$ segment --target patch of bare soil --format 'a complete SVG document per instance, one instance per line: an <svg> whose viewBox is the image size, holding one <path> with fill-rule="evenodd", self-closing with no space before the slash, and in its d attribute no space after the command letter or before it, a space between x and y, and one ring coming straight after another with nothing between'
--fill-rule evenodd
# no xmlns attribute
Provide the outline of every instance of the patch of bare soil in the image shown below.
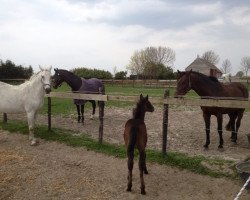
<svg viewBox="0 0 250 200"><path fill-rule="evenodd" d="M119 199L123 200L134 199L165 199L174 200L178 199L185 200L204 200L217 199L224 200L233 199L239 191L242 185L242 181L233 181L221 178L217 179L205 176L198 175L187 171L155 164L148 163L149 175L145 175L146 191L146 197L140 194L138 167L135 163L134 172L133 189L131 193L125 191L126 189L127 176L126 159L119 159L111 156L107 156L89 151L83 148L72 148L56 142L46 142L40 139L40 144L36 147L28 145L28 137L20 134L11 134L5 131L0 131L0 199L19 199L35 199L39 200L50 199ZM249 199L249 192L244 191L240 199L245 200Z"/></svg>
<svg viewBox="0 0 250 200"><path fill-rule="evenodd" d="M217 122L216 117L212 116L211 121L211 129L210 138L211 142L208 150L204 150L203 146L205 143L205 127L202 115L202 112L200 108L188 107L173 107L169 109L168 139L167 150L182 152L192 155L198 155L213 156L240 161L250 156L250 146L248 142L246 134L250 132L250 113L246 111L241 122L241 126L239 130L237 145L231 142L230 138L232 133L223 129L224 146L224 150L220 151L218 150L219 140L217 129ZM105 108L104 127L104 140L110 143L123 144L123 132L125 123L132 115L132 108L128 109L114 108ZM99 120L97 115L94 120L90 120L90 112L85 112L85 124L77 123L75 112L68 117L52 116L52 127L56 127L70 129L78 132L79 134L86 133L94 138L98 138L99 132ZM157 107L153 113L146 113L145 121L147 126L148 136L148 148L162 150L162 137L163 115L163 110L161 107ZM47 124L47 116L40 115L36 121L40 124ZM223 128L224 128L228 121L228 116L224 114Z"/></svg>

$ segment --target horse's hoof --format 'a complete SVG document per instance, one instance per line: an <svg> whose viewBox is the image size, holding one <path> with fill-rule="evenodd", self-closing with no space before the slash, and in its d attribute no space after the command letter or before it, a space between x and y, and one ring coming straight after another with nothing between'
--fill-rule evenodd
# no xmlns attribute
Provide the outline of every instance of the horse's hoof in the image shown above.
<svg viewBox="0 0 250 200"><path fill-rule="evenodd" d="M33 146L39 145L38 144L38 142L36 140L32 140L30 145Z"/></svg>
<svg viewBox="0 0 250 200"><path fill-rule="evenodd" d="M141 194L143 195L147 195L146 194L145 190L141 190Z"/></svg>
<svg viewBox="0 0 250 200"><path fill-rule="evenodd" d="M236 142L237 144L236 139L231 138L231 142L235 143L236 145Z"/></svg>
<svg viewBox="0 0 250 200"><path fill-rule="evenodd" d="M144 174L148 174L148 171L146 170L144 170Z"/></svg>
<svg viewBox="0 0 250 200"><path fill-rule="evenodd" d="M130 192L132 191L131 188L126 188L128 189L125 191Z"/></svg>
<svg viewBox="0 0 250 200"><path fill-rule="evenodd" d="M206 144L202 146L205 148L206 151L208 149L208 145Z"/></svg>

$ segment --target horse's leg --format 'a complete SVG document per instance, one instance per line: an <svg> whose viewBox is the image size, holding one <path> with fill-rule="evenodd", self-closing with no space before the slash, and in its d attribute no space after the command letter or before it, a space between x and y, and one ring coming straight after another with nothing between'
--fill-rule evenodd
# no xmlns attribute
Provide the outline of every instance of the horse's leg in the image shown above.
<svg viewBox="0 0 250 200"><path fill-rule="evenodd" d="M28 112L27 115L28 124L29 128L29 140L31 140L31 144L32 146L36 145L36 140L34 136L34 129L35 123L36 113L34 112Z"/></svg>
<svg viewBox="0 0 250 200"><path fill-rule="evenodd" d="M210 124L211 114L206 114L208 113L203 112L203 117L205 122L205 126L206 130L205 128L206 134L206 142L204 146L205 148L209 148L208 147L210 143Z"/></svg>
<svg viewBox="0 0 250 200"><path fill-rule="evenodd" d="M82 121L81 121L84 125L84 109L85 103L81 105L81 117Z"/></svg>
<svg viewBox="0 0 250 200"><path fill-rule="evenodd" d="M91 119L93 119L95 114L96 104L97 103L93 100L90 100L90 101L92 105L92 114L90 118Z"/></svg>
<svg viewBox="0 0 250 200"><path fill-rule="evenodd" d="M217 121L218 127L217 128L219 136L219 144L218 148L223 148L223 142L224 144L222 133L223 132L222 129L223 118L222 114L218 114L217 117Z"/></svg>
<svg viewBox="0 0 250 200"><path fill-rule="evenodd" d="M143 173L145 169L146 164L145 161L145 150L140 150L139 155L139 167L140 173L141 189L141 194L145 195L146 194L145 189L145 184L144 180Z"/></svg>
<svg viewBox="0 0 250 200"><path fill-rule="evenodd" d="M244 110L243 110L239 112L237 118L236 124L235 139L235 143L237 140L237 136L239 128L241 124L241 120L243 116Z"/></svg>
<svg viewBox="0 0 250 200"><path fill-rule="evenodd" d="M77 111L78 115L78 123L80 123L81 116L80 113L80 105L76 104Z"/></svg>
<svg viewBox="0 0 250 200"><path fill-rule="evenodd" d="M235 124L237 116L235 113L234 115L232 115L231 130L232 132L231 137L231 141L235 143L236 143L237 138L236 123Z"/></svg>
<svg viewBox="0 0 250 200"><path fill-rule="evenodd" d="M146 164L146 152L144 150L144 156L143 154L145 162L144 163L143 170L145 174L148 174L148 172Z"/></svg>
<svg viewBox="0 0 250 200"><path fill-rule="evenodd" d="M127 161L128 167L128 175L127 179L128 179L127 187L127 191L131 191L132 185L132 173L134 161L133 162L134 156L134 151L128 151L127 149L128 163Z"/></svg>

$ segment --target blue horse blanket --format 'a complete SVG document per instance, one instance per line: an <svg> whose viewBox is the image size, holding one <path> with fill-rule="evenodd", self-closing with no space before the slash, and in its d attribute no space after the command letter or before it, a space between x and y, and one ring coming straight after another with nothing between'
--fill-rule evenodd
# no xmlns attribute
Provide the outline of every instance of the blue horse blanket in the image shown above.
<svg viewBox="0 0 250 200"><path fill-rule="evenodd" d="M104 85L103 85L102 81L96 78L86 79L82 78L82 84L80 88L77 92L85 94L103 94L105 93L104 89ZM74 104L78 105L82 105L86 103L86 100L78 99L74 99Z"/></svg>

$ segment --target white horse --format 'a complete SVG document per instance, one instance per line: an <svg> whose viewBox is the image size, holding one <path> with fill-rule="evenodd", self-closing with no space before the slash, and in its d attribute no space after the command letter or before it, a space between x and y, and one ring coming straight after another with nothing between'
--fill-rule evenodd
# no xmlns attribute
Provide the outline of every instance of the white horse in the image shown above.
<svg viewBox="0 0 250 200"><path fill-rule="evenodd" d="M227 82L225 83L231 82L231 74L229 73L224 74L222 76L223 82Z"/></svg>
<svg viewBox="0 0 250 200"><path fill-rule="evenodd" d="M25 113L26 111L29 129L29 140L31 140L31 145L36 145L36 140L34 136L34 129L35 121L38 110L42 107L44 100L45 92L48 93L51 91L51 67L47 69L43 69L43 68L39 66L41 71L31 77L29 80L22 84L17 86L8 84L6 83L0 82L0 112L7 113Z"/></svg>

